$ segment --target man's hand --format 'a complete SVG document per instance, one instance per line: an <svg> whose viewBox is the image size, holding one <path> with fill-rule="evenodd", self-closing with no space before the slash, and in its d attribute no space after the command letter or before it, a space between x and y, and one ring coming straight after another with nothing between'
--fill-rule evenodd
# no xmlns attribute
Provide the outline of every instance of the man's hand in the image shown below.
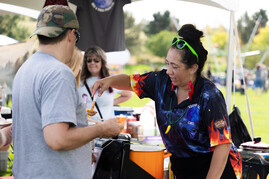
<svg viewBox="0 0 269 179"><path fill-rule="evenodd" d="M118 135L120 133L121 129L123 129L124 126L122 124L118 123L117 119L110 119L106 120L100 123L100 124L102 127L102 135L100 137L106 138L110 137L114 137Z"/></svg>
<svg viewBox="0 0 269 179"><path fill-rule="evenodd" d="M1 130L0 133L0 147L10 145L12 141L12 127L11 125L6 127L5 127L1 129L0 130Z"/></svg>

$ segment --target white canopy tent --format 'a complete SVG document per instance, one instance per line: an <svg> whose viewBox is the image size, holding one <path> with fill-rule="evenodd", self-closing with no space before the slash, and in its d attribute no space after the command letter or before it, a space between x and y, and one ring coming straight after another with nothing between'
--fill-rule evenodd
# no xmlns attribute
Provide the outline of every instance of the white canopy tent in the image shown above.
<svg viewBox="0 0 269 179"><path fill-rule="evenodd" d="M45 0L0 0L0 14L7 13L15 13L23 15L32 17L33 18L37 18L39 13L43 6L45 2ZM69 5L74 12L76 10L76 6L70 3L70 5ZM17 8L14 8L15 7Z"/></svg>
<svg viewBox="0 0 269 179"><path fill-rule="evenodd" d="M179 0L177 1L182 1L201 4L210 6L218 8L229 11L230 12L230 16L229 39L229 46L227 64L227 68L226 89L227 89L226 94L226 100L228 113L232 112L231 111L231 99L232 79L232 63L235 58L234 52L236 48L236 45L240 52L240 47L238 47L238 43L236 43L236 39L235 39L237 32L235 21L235 13L238 9L239 8L239 4L238 0ZM0 14L6 12L17 13L21 14L35 18L37 18L38 15L44 4L45 0L33 1L35 0L0 0ZM14 12L14 10L10 9L3 5L12 5L17 6L22 8L22 11L18 11ZM252 124L251 115L250 116L249 114L252 133L252 137L254 138L254 136ZM75 11L76 10L76 6L70 3L69 2L70 7ZM29 8L31 10L29 11L25 11L24 7L25 8ZM132 0L132 2L140 1L142 0ZM127 57L129 56L126 53Z"/></svg>
<svg viewBox="0 0 269 179"><path fill-rule="evenodd" d="M182 1L196 3L210 6L218 8L229 11L230 13L230 18L229 39L229 48L227 66L228 64L227 71L227 81L226 85L227 91L226 100L228 112L230 112L231 106L231 98L232 80L232 60L234 57L234 53L233 53L235 48L234 41L235 19L235 13L238 9L239 4L238 0L180 0ZM0 0L0 14L4 12L9 12L22 14L28 16L30 16L36 19L45 2L45 0L33 1L35 0L20 0L22 1L14 0ZM14 11L14 8L7 7L6 5L12 5L20 7L22 9L19 11ZM70 3L69 2L70 7L75 11L76 10L76 6ZM123 51L124 56L128 57L128 52ZM132 0L132 2L140 1L142 0ZM31 9L27 11L26 10L25 8Z"/></svg>
<svg viewBox="0 0 269 179"><path fill-rule="evenodd" d="M0 34L0 46L14 44L16 44L18 41L14 39L7 36L3 35Z"/></svg>
<svg viewBox="0 0 269 179"><path fill-rule="evenodd" d="M229 51L228 60L227 65L228 63L227 74L227 89L232 89L232 85L231 81L232 75L232 61L234 48L234 31L235 27L234 20L234 14L235 12L238 8L238 0L180 0L182 1L195 3L202 4L230 11L230 20L229 41ZM0 0L0 11L2 11L2 13L7 12L17 13L35 18L37 18L39 12L42 8L45 2L45 0L34 1L32 0L23 0L19 1L15 0ZM227 94L226 99L228 112L230 112L231 106L231 90L227 90ZM8 6L6 5L11 5L20 7L22 9L18 11L18 10L14 11L14 8ZM69 2L70 7L75 11L76 10L76 6L70 3ZM137 1L141 1L139 0L132 0L133 2ZM127 54L127 52L125 56L129 56ZM27 8L29 9L24 9Z"/></svg>

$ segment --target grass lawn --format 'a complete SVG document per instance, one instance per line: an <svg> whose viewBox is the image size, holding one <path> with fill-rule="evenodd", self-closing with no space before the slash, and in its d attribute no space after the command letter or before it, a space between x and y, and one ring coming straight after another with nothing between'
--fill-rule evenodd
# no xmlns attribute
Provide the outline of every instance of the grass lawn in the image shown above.
<svg viewBox="0 0 269 179"><path fill-rule="evenodd" d="M247 92L250 105L250 109L251 113L254 132L255 137L261 136L260 137L262 138L262 142L269 144L269 134L268 130L269 124L269 112L268 108L269 104L269 91L260 95L261 96L256 96L254 91L250 87ZM250 123L249 120L247 106L246 99L245 95L241 94L238 92L236 92L235 97L235 104L239 109L241 113L241 116L251 135ZM135 93L132 98L126 102L125 102L119 105L121 106L138 107L143 107L144 105L150 101L150 99L144 99L140 100ZM221 87L220 89L223 93L225 98L226 98L226 89L225 87ZM232 95L231 102L231 107L233 106L234 102L234 98Z"/></svg>
<svg viewBox="0 0 269 179"><path fill-rule="evenodd" d="M268 130L269 124L269 112L268 108L269 104L269 91L257 96L256 95L254 90L250 88L248 88L247 93L250 107L250 111L253 125L254 133L255 137L259 137L258 136L262 138L262 142L269 144L269 134ZM232 107L234 103L239 109L241 113L241 116L244 121L244 122L248 129L251 136L250 120L249 119L246 98L244 94L236 93L235 98L235 103L232 95L231 102L232 102L231 107ZM221 89L225 96L225 91L227 91L223 88L221 88Z"/></svg>

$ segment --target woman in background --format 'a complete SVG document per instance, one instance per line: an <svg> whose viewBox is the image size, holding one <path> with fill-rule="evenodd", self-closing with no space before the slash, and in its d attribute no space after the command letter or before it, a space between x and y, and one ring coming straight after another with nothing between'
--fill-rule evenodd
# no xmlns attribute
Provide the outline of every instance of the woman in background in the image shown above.
<svg viewBox="0 0 269 179"><path fill-rule="evenodd" d="M91 109L92 101L91 96L87 90L87 86L89 87L96 81L103 78L110 76L109 70L107 66L107 59L104 50L97 46L91 46L85 51L84 55L81 76L81 84L79 89L80 95L86 94L88 97L87 104L87 108ZM102 119L107 119L115 117L113 106L121 103L126 101L132 97L132 93L129 91L119 90L109 87L102 96L97 98L95 104L99 106L100 114L95 105L94 110L98 113L90 118L94 120ZM115 94L119 94L118 98L114 98Z"/></svg>
<svg viewBox="0 0 269 179"><path fill-rule="evenodd" d="M83 59L83 55L81 51L82 50L80 50L76 47L75 47L72 58L72 60L70 60L67 64L66 62L67 67L68 65L72 70L76 79L77 85L78 89L79 88L80 82L81 71L81 67ZM76 60L73 60L74 59Z"/></svg>

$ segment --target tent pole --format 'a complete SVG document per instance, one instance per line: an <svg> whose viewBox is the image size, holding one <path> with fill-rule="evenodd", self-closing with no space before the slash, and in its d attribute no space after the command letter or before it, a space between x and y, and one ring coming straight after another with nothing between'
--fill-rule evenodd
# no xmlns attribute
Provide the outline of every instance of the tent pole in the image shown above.
<svg viewBox="0 0 269 179"><path fill-rule="evenodd" d="M229 37L228 55L227 65L226 74L226 102L228 114L230 114L231 110L231 98L232 80L232 62L234 51L234 19L234 11L230 11L230 20Z"/></svg>
<svg viewBox="0 0 269 179"><path fill-rule="evenodd" d="M246 47L245 52L248 52L250 46L253 40L254 36L255 36L259 26L262 19L262 17L260 14L257 20L256 19L255 25L253 29L247 44ZM242 61L243 65L245 61L245 57L247 56L243 56Z"/></svg>
<svg viewBox="0 0 269 179"><path fill-rule="evenodd" d="M247 104L248 114L250 125L252 137L252 139L253 141L255 137L254 133L254 129L253 125L251 112L250 107L250 106L248 98L247 87L244 74L243 61L241 54L241 50L239 40L238 32L236 26L235 28L235 35L236 43L238 52L239 62L241 63L239 63L241 71L242 78L243 80L243 84L246 100ZM235 25L235 21L234 19L234 23Z"/></svg>
<svg viewBox="0 0 269 179"><path fill-rule="evenodd" d="M261 59L258 64L263 64L263 63L267 56L269 52L269 48L268 47Z"/></svg>

